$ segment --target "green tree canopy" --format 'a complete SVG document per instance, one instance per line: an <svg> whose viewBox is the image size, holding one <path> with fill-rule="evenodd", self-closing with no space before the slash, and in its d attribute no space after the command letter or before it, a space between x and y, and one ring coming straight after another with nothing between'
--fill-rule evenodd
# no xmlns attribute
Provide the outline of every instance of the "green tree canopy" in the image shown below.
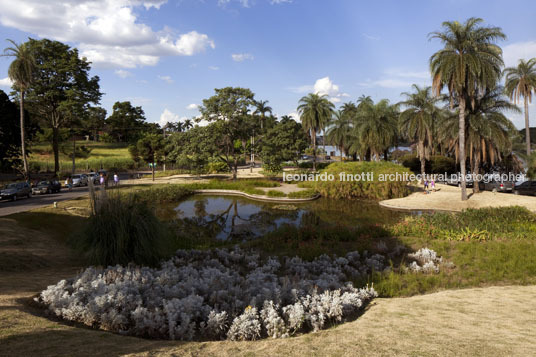
<svg viewBox="0 0 536 357"><path fill-rule="evenodd" d="M250 113L251 108L255 105L254 94L249 89L237 87L225 87L227 88L215 89L216 94L208 99L204 99L202 104L199 108L203 119L214 124L212 128L218 134L214 141L216 152L214 154L227 164L233 173L233 178L236 178L238 166L239 158L242 153L243 143L246 142L251 135L255 126L254 118Z"/></svg>
<svg viewBox="0 0 536 357"><path fill-rule="evenodd" d="M52 142L53 146L55 166L55 172L59 171L59 130L86 113L91 104L98 104L102 95L99 86L99 76L90 77L89 73L91 68L90 63L84 58L80 58L78 50L60 42L46 39L38 40L30 39L26 44L30 49L35 59L36 69L33 73L32 83L27 92L27 101L32 112L52 129L53 138Z"/></svg>
<svg viewBox="0 0 536 357"><path fill-rule="evenodd" d="M300 157L308 146L308 139L303 129L301 124L288 117L284 117L271 128L266 131L262 143L261 153L264 164L269 171L279 171L281 168L281 163L285 161L294 161L297 165Z"/></svg>
<svg viewBox="0 0 536 357"><path fill-rule="evenodd" d="M123 102L115 102L112 109L112 113L106 120L107 131L119 142L135 142L142 136L144 128L146 130L145 114L141 106L133 106L130 101L125 101Z"/></svg>

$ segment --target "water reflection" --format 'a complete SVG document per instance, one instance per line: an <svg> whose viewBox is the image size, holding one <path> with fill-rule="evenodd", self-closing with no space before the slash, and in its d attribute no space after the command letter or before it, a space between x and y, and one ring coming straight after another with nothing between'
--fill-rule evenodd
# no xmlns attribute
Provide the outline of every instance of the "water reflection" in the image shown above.
<svg viewBox="0 0 536 357"><path fill-rule="evenodd" d="M390 211L382 208L374 202L360 201L330 200L322 199L289 207L278 204L255 201L233 196L219 196L193 195L177 204L170 204L161 208L159 214L169 220L173 220L181 231L191 236L209 237L224 240L234 239L239 240L246 240L261 236L276 230L280 227L287 224L299 226L313 227L323 224L356 228L362 225L380 224L399 219L404 213Z"/></svg>

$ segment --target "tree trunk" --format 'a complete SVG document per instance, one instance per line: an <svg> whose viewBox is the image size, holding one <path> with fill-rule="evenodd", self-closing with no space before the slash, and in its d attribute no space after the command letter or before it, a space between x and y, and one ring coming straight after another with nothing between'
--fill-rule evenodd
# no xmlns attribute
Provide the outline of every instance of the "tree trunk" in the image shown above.
<svg viewBox="0 0 536 357"><path fill-rule="evenodd" d="M23 160L24 176L24 177L27 182L30 178L30 176L28 164L26 153L25 132L24 117L24 91L20 90L20 116L21 138L21 151Z"/></svg>
<svg viewBox="0 0 536 357"><path fill-rule="evenodd" d="M461 181L460 179L461 193L461 200L464 201L468 199L467 195L466 186L466 163L465 140L465 99L462 95L459 102L459 149L460 167Z"/></svg>
<svg viewBox="0 0 536 357"><path fill-rule="evenodd" d="M155 154L153 154L153 158L152 162L153 161L151 165L152 169L152 181L155 181Z"/></svg>
<svg viewBox="0 0 536 357"><path fill-rule="evenodd" d="M419 141L418 144L418 151L421 167L421 174L423 181L425 178L425 161L426 161L424 153L424 143L421 141Z"/></svg>
<svg viewBox="0 0 536 357"><path fill-rule="evenodd" d="M478 174L479 176L480 168L480 152L476 150L475 154L474 163L473 171L472 169L473 175L473 193L478 193L480 192L479 181L476 180Z"/></svg>
<svg viewBox="0 0 536 357"><path fill-rule="evenodd" d="M384 152L384 161L388 161L388 149L385 149Z"/></svg>
<svg viewBox="0 0 536 357"><path fill-rule="evenodd" d="M341 146L340 151L340 160L342 163L343 159L343 154L345 151L345 150L344 146Z"/></svg>
<svg viewBox="0 0 536 357"><path fill-rule="evenodd" d="M525 125L526 135L526 151L528 157L531 153L530 131L529 120L528 104L528 100L526 96L524 98Z"/></svg>
<svg viewBox="0 0 536 357"><path fill-rule="evenodd" d="M236 156L234 157L233 174L233 180L236 180L237 178L238 159L238 157Z"/></svg>
<svg viewBox="0 0 536 357"><path fill-rule="evenodd" d="M312 130L313 148L313 171L316 171L316 131L314 130Z"/></svg>
<svg viewBox="0 0 536 357"><path fill-rule="evenodd" d="M57 173L60 171L59 160L59 129L53 125L52 130L52 142L54 157L54 172Z"/></svg>

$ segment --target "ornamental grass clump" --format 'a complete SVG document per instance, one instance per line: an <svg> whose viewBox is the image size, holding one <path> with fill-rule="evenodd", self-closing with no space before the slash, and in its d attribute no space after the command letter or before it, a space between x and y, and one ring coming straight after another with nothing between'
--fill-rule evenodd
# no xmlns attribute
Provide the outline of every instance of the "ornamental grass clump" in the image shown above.
<svg viewBox="0 0 536 357"><path fill-rule="evenodd" d="M332 175L333 180L319 180L315 182L314 189L324 197L339 199L365 199L380 200L403 197L409 194L408 181L404 181L404 175L410 175L410 170L400 165L389 162L346 162L348 163L337 162L329 165L321 174Z"/></svg>
<svg viewBox="0 0 536 357"><path fill-rule="evenodd" d="M158 268L119 265L102 268L90 267L76 277L61 281L43 291L37 299L51 313L58 317L90 326L129 335L180 340L205 339L253 340L265 337L281 338L308 331L316 331L357 316L357 312L369 301L378 295L373 288L356 289L350 281L363 280L377 267L379 260L354 251L342 257L324 255L311 261L304 261L297 257L273 257L263 258L258 252L235 249L194 250L179 250L172 259L162 262Z"/></svg>
<svg viewBox="0 0 536 357"><path fill-rule="evenodd" d="M136 195L132 194L122 194L113 191L109 192L102 189L97 191L91 189L91 212L87 224L79 236L74 237L73 242L76 248L86 256L91 264L105 266L119 264L125 265L131 263L154 266L158 263L162 256L163 244L167 233L161 222L157 218L151 208Z"/></svg>

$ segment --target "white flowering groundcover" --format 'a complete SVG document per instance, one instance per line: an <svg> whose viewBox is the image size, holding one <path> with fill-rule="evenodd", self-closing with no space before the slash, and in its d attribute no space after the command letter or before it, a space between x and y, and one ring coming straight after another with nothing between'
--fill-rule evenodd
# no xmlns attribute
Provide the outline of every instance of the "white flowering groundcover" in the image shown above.
<svg viewBox="0 0 536 357"><path fill-rule="evenodd" d="M235 248L231 250L217 249L204 251L194 250L181 250L171 259L161 264L160 268L129 266L117 266L104 269L90 267L79 275L50 286L35 299L55 315L64 319L123 334L147 337L185 340L209 339L252 340L264 337L280 338L307 331L316 331L354 316L368 302L377 295L373 288L354 288L350 280L369 274L372 270L379 271L386 269L384 255L352 252L343 257L323 255L308 263L297 257L270 257L263 260L258 253Z"/></svg>

